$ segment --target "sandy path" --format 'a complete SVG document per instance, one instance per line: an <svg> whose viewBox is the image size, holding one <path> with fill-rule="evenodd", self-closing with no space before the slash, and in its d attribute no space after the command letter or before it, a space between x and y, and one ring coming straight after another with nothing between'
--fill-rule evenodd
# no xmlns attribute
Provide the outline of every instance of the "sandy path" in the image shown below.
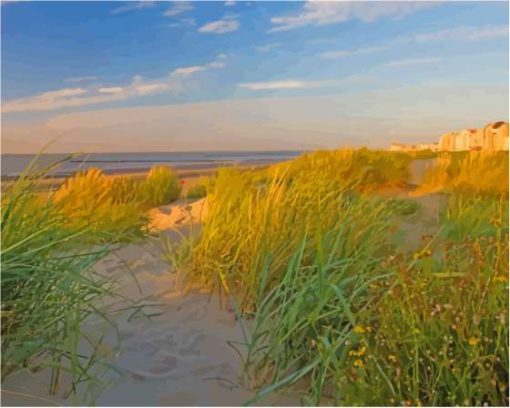
<svg viewBox="0 0 510 408"><path fill-rule="evenodd" d="M176 274L170 270L168 263L163 260L163 250L160 239L154 238L141 243L125 245L96 264L96 270L116 281L119 286L118 293L126 299L106 298L102 307L110 319L115 321L117 327L112 326L99 317L89 320L83 331L96 340L104 336L100 351L104 360L115 369L97 369L98 380L105 382L105 389L95 385L89 391L85 385L78 386L77 396L65 399L66 383L64 379L57 395L48 395L49 372L45 370L35 373L22 370L8 378L2 386L2 405L81 405L93 403L108 406L141 406L241 405L255 394L243 385L241 359L227 342L244 342L244 336L234 313L219 307L218 296L205 293L193 293L184 295L176 290ZM273 397L264 404L299 405L299 399L282 395ZM162 226L167 226L168 221L160 213L158 219ZM181 206L177 214L182 212L194 214ZM162 208L162 214L172 215L168 208ZM166 234L175 239L177 235L167 231ZM83 353L90 353L84 345Z"/></svg>

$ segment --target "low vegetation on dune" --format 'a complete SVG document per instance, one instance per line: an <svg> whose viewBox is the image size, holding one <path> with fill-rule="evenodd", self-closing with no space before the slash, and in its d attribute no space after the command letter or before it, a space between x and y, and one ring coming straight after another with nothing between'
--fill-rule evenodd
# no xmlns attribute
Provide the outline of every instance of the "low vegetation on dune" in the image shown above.
<svg viewBox="0 0 510 408"><path fill-rule="evenodd" d="M207 211L200 231L190 228L190 236L169 247L168 258L190 285L217 291L230 298L246 334L246 344L235 344L234 348L244 348L246 377L257 390L255 401L283 387L296 386L304 404L373 405L508 405L508 154L442 153L425 175L423 184L416 189L423 194L432 191L441 204L432 218L421 220L425 213L422 200L408 196L411 162L433 156L361 149L311 152L291 161L256 170L220 169L213 179L204 179L185 186L184 196L189 199L206 196ZM56 389L61 371L71 372L75 384L90 378L98 344L90 342L91 357L78 354L79 342L88 341L81 333L82 321L95 312L100 297L113 293L112 282L95 273L91 266L111 249L111 244L141 238L147 229L146 209L171 202L181 196L181 184L170 168L156 167L144 181L125 177L108 177L95 168L75 174L54 191L41 195L39 184L46 173L29 170L15 182L8 185L2 197L1 223L2 235L2 378L22 367L49 367L53 372L51 388ZM417 248L404 244L411 224L421 238ZM433 232L422 233L423 222L432 223Z"/></svg>
<svg viewBox="0 0 510 408"><path fill-rule="evenodd" d="M145 215L145 211L153 207L170 203L180 197L181 186L176 175L170 168L162 166L154 166L145 180L137 180L127 177L119 177L109 178L103 174L101 170L92 168L84 172L80 172L69 178L65 182L50 198L68 217L69 228L74 229L87 226L108 240L123 237L130 239L132 235L140 234L147 222Z"/></svg>
<svg viewBox="0 0 510 408"><path fill-rule="evenodd" d="M7 186L2 196L1 220L2 298L1 310L2 336L1 353L2 380L21 367L48 367L53 371L51 389L56 390L62 370L72 374L73 384L92 378L90 371L97 357L94 350L98 345L81 333L81 324L88 316L97 313L98 300L106 294L113 294L111 280L95 273L92 266L112 249L112 244L137 239L144 235L146 222L145 210L155 205L166 204L177 198L180 191L180 185L174 173L167 168L154 168L146 180L138 181L125 177L107 178L99 169L90 169L70 177L55 191L41 193L43 182L51 168L37 171L33 163L19 179ZM87 358L78 354L78 345L90 341L87 347L92 351Z"/></svg>
<svg viewBox="0 0 510 408"><path fill-rule="evenodd" d="M230 294L238 306L238 312L248 318L246 372L259 390L257 399L282 387L298 383L305 403L313 405L327 403L346 405L508 405L508 198L497 194L491 179L483 188L484 179L462 174L465 169L490 168L491 175L502 174L508 164L498 155L473 158L440 189L447 194L447 203L438 215L435 234L422 237L420 247L410 252L401 244L400 222L420 209L415 201L382 198L377 193L380 188L406 186L412 155L362 150L355 151L315 152L262 171L220 170L207 197L208 211L200 236L184 243L177 264L193 284ZM458 159L442 155L437 167Z"/></svg>
<svg viewBox="0 0 510 408"><path fill-rule="evenodd" d="M83 247L83 243L96 233L91 225L77 225L62 211L63 199L57 204L37 194L38 185L43 175L29 171L16 181L2 197L1 225L1 252L2 268L1 287L2 295L1 310L2 336L1 353L2 380L21 367L35 368L48 366L52 371L50 390L55 392L62 369L71 373L74 384L91 378L88 369L94 362L96 357L85 358L78 353L78 345L81 338L81 324L85 318L96 311L96 301L109 291L109 282L91 271L91 266L109 250L106 246L99 246L92 250ZM97 345L92 343L88 345L93 349ZM75 224L76 228L68 227Z"/></svg>
<svg viewBox="0 0 510 408"><path fill-rule="evenodd" d="M508 195L509 181L509 159L508 152L494 152L474 151L472 152L465 152L443 153L439 154L435 166L430 169L425 175L423 184L421 188L422 192L433 191L460 192L466 194L477 194L497 196L498 195Z"/></svg>

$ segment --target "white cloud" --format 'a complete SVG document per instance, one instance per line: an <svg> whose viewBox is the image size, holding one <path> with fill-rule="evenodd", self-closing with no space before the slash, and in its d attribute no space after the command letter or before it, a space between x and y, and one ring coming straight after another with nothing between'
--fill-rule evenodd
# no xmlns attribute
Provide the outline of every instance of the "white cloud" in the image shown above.
<svg viewBox="0 0 510 408"><path fill-rule="evenodd" d="M144 83L140 77L134 77L132 83L125 87L103 87L95 89L71 88L51 91L36 95L5 102L2 106L2 113L38 111L45 111L73 107L77 107L110 102L129 99L134 97L147 95L158 92L169 91L177 88L178 84L174 83L154 83L152 82Z"/></svg>
<svg viewBox="0 0 510 408"><path fill-rule="evenodd" d="M413 40L420 43L437 41L452 40L462 40L471 41L489 39L500 37L508 37L508 26L500 26L488 25L486 26L481 26L477 27L471 26L463 26L426 33L415 34L412 38Z"/></svg>
<svg viewBox="0 0 510 408"><path fill-rule="evenodd" d="M355 19L367 22L372 22L382 18L391 18L398 19L422 9L432 7L437 3L430 2L353 2L335 2L309 1L304 4L302 11L296 15L270 18L274 26L269 32L290 30L311 25L319 26L339 23Z"/></svg>
<svg viewBox="0 0 510 408"><path fill-rule="evenodd" d="M508 90L499 84L485 86L473 84L468 87L461 84L456 86L446 80L438 84L428 83L411 86L404 85L355 93L340 93L333 95L253 98L152 106L106 109L92 111L57 114L46 120L18 130L6 123L2 125L2 152L33 153L58 134L65 134L51 148L54 152L86 151L174 151L233 150L271 150L331 148L366 144L373 147L386 147L393 141L409 143L437 141L441 134L451 130L483 126L489 122L508 118ZM24 144L17 148L11 142ZM194 119L182 121L182 117Z"/></svg>
<svg viewBox="0 0 510 408"><path fill-rule="evenodd" d="M164 16L171 17L176 16L189 11L193 10L194 8L191 2L189 1L174 1L173 3L172 1L172 6L166 10L163 14Z"/></svg>
<svg viewBox="0 0 510 408"><path fill-rule="evenodd" d="M171 75L178 76L187 76L192 75L198 72L205 70L205 66L190 66L188 67L183 67L175 69L171 74Z"/></svg>
<svg viewBox="0 0 510 408"><path fill-rule="evenodd" d="M258 46L256 47L257 51L262 52L268 52L272 50L273 49L277 48L282 45L279 43L271 43L266 45Z"/></svg>
<svg viewBox="0 0 510 408"><path fill-rule="evenodd" d="M338 80L334 79L313 81L306 81L289 79L274 81L251 82L238 84L238 87L253 91L270 90L300 89L309 89L332 86L339 86L352 81L353 77L350 77L343 80Z"/></svg>
<svg viewBox="0 0 510 408"><path fill-rule="evenodd" d="M74 77L65 79L64 82L71 82L69 83L78 82L83 82L97 79L99 77L95 76L84 76L82 77Z"/></svg>
<svg viewBox="0 0 510 408"><path fill-rule="evenodd" d="M99 90L97 91L101 93L113 94L120 93L124 91L124 88L122 87L105 87L97 89Z"/></svg>
<svg viewBox="0 0 510 408"><path fill-rule="evenodd" d="M341 58L355 55L371 53L383 51L389 48L388 46L378 46L376 47L371 47L363 48L348 50L344 50L330 51L320 54L321 57L330 59Z"/></svg>
<svg viewBox="0 0 510 408"><path fill-rule="evenodd" d="M141 85L136 86L136 92L140 95L147 95L168 90L170 87L170 85L165 83L155 83L151 84Z"/></svg>
<svg viewBox="0 0 510 408"><path fill-rule="evenodd" d="M201 65L182 67L176 69L169 74L173 77L187 77L195 74L199 72L205 71L209 69L218 69L223 68L227 65L224 61L226 54L219 54L216 59L208 63Z"/></svg>
<svg viewBox="0 0 510 408"><path fill-rule="evenodd" d="M225 20L219 20L208 23L199 28L199 32L203 33L207 33L222 34L236 31L240 26L239 21L234 19L229 19Z"/></svg>
<svg viewBox="0 0 510 408"><path fill-rule="evenodd" d="M67 88L48 92L4 102L2 106L2 113L38 111L45 111L73 107L77 107L123 100L159 93L170 92L176 92L186 85L186 78L199 72L211 69L217 69L225 67L225 54L219 54L216 59L202 65L177 68L168 76L147 81L140 76L133 77L132 81L124 86L120 86L80 88Z"/></svg>
<svg viewBox="0 0 510 408"><path fill-rule="evenodd" d="M114 9L109 13L116 15L114 14L119 14L128 12L138 10L145 8L150 7L154 5L154 1L143 0L145 1L135 1L129 2L125 5Z"/></svg>
<svg viewBox="0 0 510 408"><path fill-rule="evenodd" d="M290 80L273 81L261 82L243 83L238 85L239 87L255 91L260 90L267 90L290 89L297 89L305 87L305 82L294 80Z"/></svg>
<svg viewBox="0 0 510 408"><path fill-rule="evenodd" d="M391 67L401 67L419 65L436 63L441 61L442 59L438 57L426 57L422 58L414 58L397 60L386 63L385 65Z"/></svg>
<svg viewBox="0 0 510 408"><path fill-rule="evenodd" d="M225 1L224 4L225 7L230 7L236 5L236 1L232 0L228 1Z"/></svg>

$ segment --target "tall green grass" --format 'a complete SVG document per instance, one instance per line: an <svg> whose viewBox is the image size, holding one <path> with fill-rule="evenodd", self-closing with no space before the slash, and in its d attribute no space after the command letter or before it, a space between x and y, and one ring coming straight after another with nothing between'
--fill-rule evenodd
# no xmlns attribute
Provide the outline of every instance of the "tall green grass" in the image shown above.
<svg viewBox="0 0 510 408"><path fill-rule="evenodd" d="M377 198L378 188L406 186L411 155L362 150L313 153L259 172L244 172L234 169L221 169L207 198L209 209L200 236L188 242L178 265L194 284L230 293L240 305L240 313L248 318L246 371L261 397L282 387L298 384L305 404L368 405L508 405L508 201L504 199L454 193L439 219L436 234L428 238L414 254L395 246L400 221L415 206L406 201ZM483 189L483 178L477 185L480 191L489 192L493 188Z"/></svg>
<svg viewBox="0 0 510 408"><path fill-rule="evenodd" d="M180 197L181 186L176 175L169 167L161 166L154 166L151 169L145 181L141 186L141 196L144 203L150 206L157 206L170 203Z"/></svg>
<svg viewBox="0 0 510 408"><path fill-rule="evenodd" d="M152 169L146 179L140 181L125 177L108 178L99 169L92 169L70 176L57 190L41 192L49 188L45 178L59 163L38 171L35 160L16 181L4 186L1 213L1 229L2 349L1 362L3 379L22 367L34 369L45 367L52 370L50 392L56 392L62 372L71 374L72 389L80 382L95 379L92 371L94 364L98 362L97 343L82 332L82 324L90 315L99 313L98 303L104 295L115 295L112 281L94 272L93 265L113 248L111 244L144 237L146 221L145 210L155 205L166 204L177 198L181 190L176 176L169 168L157 167ZM86 356L79 353L79 348L86 347L90 352Z"/></svg>
<svg viewBox="0 0 510 408"><path fill-rule="evenodd" d="M284 272L288 260L304 235L310 236L321 235L337 225L342 214L350 214L354 205L368 224L376 220L364 214L378 213L385 204L375 203L376 199L360 198L361 192L390 184L404 183L408 175L405 156L363 151L340 151L336 152L321 152L311 155L306 155L294 161L275 166L266 171L248 172L235 169L222 169L218 173L208 197L209 209L200 237L191 250L189 263L183 266L189 279L203 287L220 288L228 293L233 290L239 294L244 309L252 310L256 301L261 269L269 252L272 257L272 267L268 277L269 282L278 281ZM382 174L376 170L377 166L383 168ZM353 239L351 245L359 241Z"/></svg>
<svg viewBox="0 0 510 408"><path fill-rule="evenodd" d="M89 338L82 336L81 327L83 321L90 315L96 313L97 300L109 292L110 283L102 277L94 273L91 266L108 252L108 247L103 246L93 249L82 246L95 231L91 225L76 225L62 208L68 204L64 198L57 202L37 193L39 184L46 172L35 172L31 166L24 174L3 193L1 215L1 289L2 293L1 308L2 338L1 349L2 380L21 367L35 368L46 367L52 370L50 392L56 392L62 371L70 373L73 385L91 378L90 369L97 360L97 355L93 352L86 357L79 354L78 347L81 340ZM89 346L92 350L98 345L91 341ZM73 224L77 228L68 228Z"/></svg>

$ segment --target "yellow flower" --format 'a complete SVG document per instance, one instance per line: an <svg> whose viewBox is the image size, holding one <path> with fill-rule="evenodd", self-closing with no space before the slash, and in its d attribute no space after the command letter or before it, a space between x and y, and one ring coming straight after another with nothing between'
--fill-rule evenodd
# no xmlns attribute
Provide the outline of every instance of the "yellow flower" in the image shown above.
<svg viewBox="0 0 510 408"><path fill-rule="evenodd" d="M472 336L474 337L469 338L468 342L470 346L476 346L480 341L480 339L476 337Z"/></svg>
<svg viewBox="0 0 510 408"><path fill-rule="evenodd" d="M354 366L360 368L364 366L364 364L362 360L360 359L356 359L354 362Z"/></svg>
<svg viewBox="0 0 510 408"><path fill-rule="evenodd" d="M395 362L393 363L397 362L397 360L396 356L392 355L390 355L389 354L388 359L391 362Z"/></svg>
<svg viewBox="0 0 510 408"><path fill-rule="evenodd" d="M348 354L350 356L359 356L357 357L364 355L366 351L366 346L362 346L357 350L350 350Z"/></svg>
<svg viewBox="0 0 510 408"><path fill-rule="evenodd" d="M363 326L359 325L358 325L354 327L354 332L358 334L362 334L365 333L365 328Z"/></svg>

